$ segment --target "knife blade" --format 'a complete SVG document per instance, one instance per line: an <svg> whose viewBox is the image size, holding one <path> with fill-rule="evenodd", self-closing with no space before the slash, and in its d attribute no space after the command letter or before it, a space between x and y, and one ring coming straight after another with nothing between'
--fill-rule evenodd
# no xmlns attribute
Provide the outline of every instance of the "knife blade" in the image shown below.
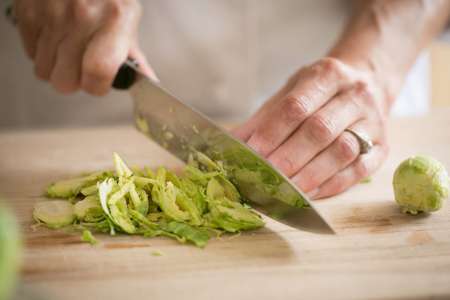
<svg viewBox="0 0 450 300"><path fill-rule="evenodd" d="M135 62L128 60L121 68L114 82L115 88L128 89L134 101L135 122L137 129L178 158L187 163L194 153L203 153L215 160L221 161L230 177L246 200L250 202L253 209L284 224L302 230L319 233L335 233L331 227L317 210L307 196L294 185L282 174L268 162L245 144L235 138L207 117L189 106L164 89L160 84L140 73Z"/></svg>

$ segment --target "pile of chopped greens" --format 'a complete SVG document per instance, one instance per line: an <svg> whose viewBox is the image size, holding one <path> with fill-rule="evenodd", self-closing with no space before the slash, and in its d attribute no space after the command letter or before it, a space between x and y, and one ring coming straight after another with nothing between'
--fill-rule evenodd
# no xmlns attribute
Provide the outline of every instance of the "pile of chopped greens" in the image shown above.
<svg viewBox="0 0 450 300"><path fill-rule="evenodd" d="M39 202L35 205L33 215L35 220L51 228L58 228L72 226L83 230L82 240L94 244L97 240L89 233L91 231L111 234L122 233L148 237L163 236L171 237L183 243L190 242L199 247L204 247L213 234L228 232L233 233L262 227L264 223L260 216L250 209L235 186L227 177L227 173L220 162L216 162L198 151L190 159L182 174L178 175L162 167L154 171L148 168L131 170L117 154L113 154L115 170L98 172L81 177L57 182L48 187L46 196L66 200L50 200Z"/></svg>

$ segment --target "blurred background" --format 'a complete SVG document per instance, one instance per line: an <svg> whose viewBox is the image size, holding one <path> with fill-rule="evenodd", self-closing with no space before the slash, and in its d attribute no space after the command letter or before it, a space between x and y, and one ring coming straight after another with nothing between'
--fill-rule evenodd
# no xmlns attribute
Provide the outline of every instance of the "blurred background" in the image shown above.
<svg viewBox="0 0 450 300"><path fill-rule="evenodd" d="M179 97L213 118L231 120L242 120L258 108L297 69L322 57L337 38L351 13L351 1L336 0L306 1L284 0L281 6L272 0L188 1L146 0L143 4L144 13L140 28L140 40L143 48L163 85ZM129 123L132 115L132 104L127 93L114 91L102 98L95 98L80 92L69 96L60 95L47 84L35 78L32 64L25 56L18 33L4 18L0 18L0 129L30 129L54 127L76 127L119 124ZM450 46L440 39L434 43L429 52L423 54L417 65L430 78L413 78L412 82L426 82L420 93L431 94L432 104L436 106L450 104L450 87L448 80L450 73ZM406 88L402 96L411 99L417 96L417 88L411 95Z"/></svg>

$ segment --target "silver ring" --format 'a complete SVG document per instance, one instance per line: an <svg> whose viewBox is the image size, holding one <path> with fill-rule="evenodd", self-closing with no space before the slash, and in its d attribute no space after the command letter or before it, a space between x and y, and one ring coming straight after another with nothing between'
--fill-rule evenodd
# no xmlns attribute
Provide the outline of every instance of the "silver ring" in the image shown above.
<svg viewBox="0 0 450 300"><path fill-rule="evenodd" d="M370 151L373 147L373 142L366 136L356 132L353 130L348 128L344 130L352 134L357 140L359 144L360 148L360 155L366 154L370 152Z"/></svg>

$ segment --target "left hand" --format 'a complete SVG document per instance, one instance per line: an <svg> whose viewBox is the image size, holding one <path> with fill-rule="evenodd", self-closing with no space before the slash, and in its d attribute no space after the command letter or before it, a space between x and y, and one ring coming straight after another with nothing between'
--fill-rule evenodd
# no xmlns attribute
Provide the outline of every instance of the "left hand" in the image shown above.
<svg viewBox="0 0 450 300"><path fill-rule="evenodd" d="M234 134L246 142L256 151L266 158L292 180L302 191L306 192L313 198L321 198L331 196L342 192L371 174L380 166L387 156L388 148L385 133L385 125L388 113L388 102L382 85L377 82L372 71L354 67L334 58L325 58L298 71L279 92L266 102L256 114L244 124L235 130ZM368 154L361 155L359 142L354 135L344 130L348 128L367 137L375 144Z"/></svg>

